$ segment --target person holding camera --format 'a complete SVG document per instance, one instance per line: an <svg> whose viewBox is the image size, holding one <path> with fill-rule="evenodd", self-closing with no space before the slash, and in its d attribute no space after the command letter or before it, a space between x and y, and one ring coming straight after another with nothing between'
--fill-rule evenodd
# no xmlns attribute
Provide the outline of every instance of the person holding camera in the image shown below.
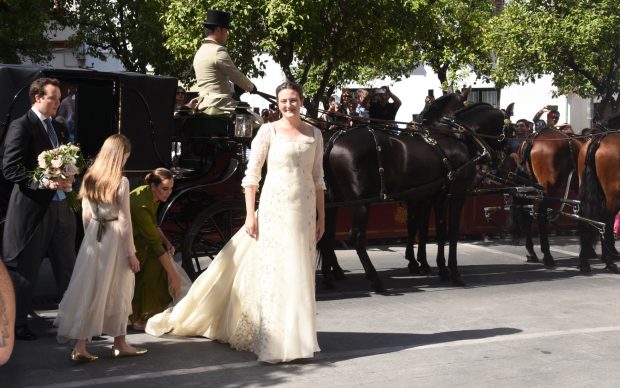
<svg viewBox="0 0 620 388"><path fill-rule="evenodd" d="M559 120L560 114L558 110L549 106L550 105L545 105L542 109L537 112L533 118L533 122L536 123L546 111L547 112L546 123L547 128L554 128Z"/></svg>
<svg viewBox="0 0 620 388"><path fill-rule="evenodd" d="M328 108L322 116L322 119L328 123L330 128L337 126L342 126L348 124L348 119L346 114L346 110L338 103L336 95L331 95L328 101Z"/></svg>
<svg viewBox="0 0 620 388"><path fill-rule="evenodd" d="M369 110L370 119L374 119L394 121L397 113L401 105L401 101L397 96L393 94L388 86L384 86L374 92L376 97L370 105ZM393 102L388 102L391 98Z"/></svg>

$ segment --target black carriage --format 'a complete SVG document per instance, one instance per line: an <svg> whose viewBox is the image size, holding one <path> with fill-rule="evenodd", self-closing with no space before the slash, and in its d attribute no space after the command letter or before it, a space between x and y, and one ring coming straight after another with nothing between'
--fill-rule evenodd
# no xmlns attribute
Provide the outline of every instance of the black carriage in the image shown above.
<svg viewBox="0 0 620 388"><path fill-rule="evenodd" d="M74 142L79 144L86 157L94 157L107 137L115 133L121 133L128 137L133 145L126 169L132 188L142 183L146 172L158 167L168 167L175 173L175 188L168 202L160 206L159 223L182 256L183 267L192 279L197 276L244 222L245 210L240 184L252 130L249 118L241 111L226 116L211 116L187 113L175 116L174 109L177 78L125 72L105 72L82 69L60 69L21 65L0 65L0 96L1 138L3 140L10 121L19 117L30 108L28 92L30 83L40 77L51 77L59 79L63 98L71 98L75 109L70 123L66 123ZM0 209L3 221L12 185L3 179L0 183Z"/></svg>

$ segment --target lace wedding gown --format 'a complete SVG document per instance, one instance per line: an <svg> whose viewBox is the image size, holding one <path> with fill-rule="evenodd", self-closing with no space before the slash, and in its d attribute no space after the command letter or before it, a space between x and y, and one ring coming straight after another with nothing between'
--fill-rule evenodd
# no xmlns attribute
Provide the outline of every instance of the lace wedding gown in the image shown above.
<svg viewBox="0 0 620 388"><path fill-rule="evenodd" d="M310 357L319 350L316 333L315 272L316 189L324 190L322 159L323 144L320 131L313 127L313 137L309 142L286 138L276 133L273 123L262 126L252 144L250 160L241 186L258 185L263 164L267 160L268 171L260 197L258 212L258 236L256 240L248 236L244 229L239 230L217 256L205 272L196 279L189 292L175 307L153 317L147 321L146 332L158 336L168 332L185 336L202 336L228 343L235 349L254 352L260 361L275 363Z"/></svg>
<svg viewBox="0 0 620 388"><path fill-rule="evenodd" d="M57 339L61 344L72 339L90 339L103 333L114 337L126 334L128 317L132 311L131 301L133 296L135 276L130 267L128 257L135 253L129 204L129 181L123 177L118 194L118 204L107 205L91 203L86 197L82 201L82 215L85 233L68 288L59 304L58 315L53 325L58 326Z"/></svg>

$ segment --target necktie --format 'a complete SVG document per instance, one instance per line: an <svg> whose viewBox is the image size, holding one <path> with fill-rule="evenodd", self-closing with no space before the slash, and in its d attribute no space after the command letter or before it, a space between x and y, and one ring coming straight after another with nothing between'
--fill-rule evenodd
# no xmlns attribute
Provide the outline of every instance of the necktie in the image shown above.
<svg viewBox="0 0 620 388"><path fill-rule="evenodd" d="M57 147L59 142L56 134L51 122L51 118L49 118L44 120L46 129L46 131L54 148Z"/></svg>

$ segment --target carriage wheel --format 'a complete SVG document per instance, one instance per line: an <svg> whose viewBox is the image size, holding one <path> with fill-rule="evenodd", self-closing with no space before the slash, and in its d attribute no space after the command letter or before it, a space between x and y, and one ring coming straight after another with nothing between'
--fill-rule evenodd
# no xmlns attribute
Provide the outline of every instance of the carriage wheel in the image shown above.
<svg viewBox="0 0 620 388"><path fill-rule="evenodd" d="M239 202L230 202L213 205L203 210L192 222L183 241L182 250L182 265L188 275L193 281L205 270L221 249L230 239L243 225L245 221L245 206Z"/></svg>

